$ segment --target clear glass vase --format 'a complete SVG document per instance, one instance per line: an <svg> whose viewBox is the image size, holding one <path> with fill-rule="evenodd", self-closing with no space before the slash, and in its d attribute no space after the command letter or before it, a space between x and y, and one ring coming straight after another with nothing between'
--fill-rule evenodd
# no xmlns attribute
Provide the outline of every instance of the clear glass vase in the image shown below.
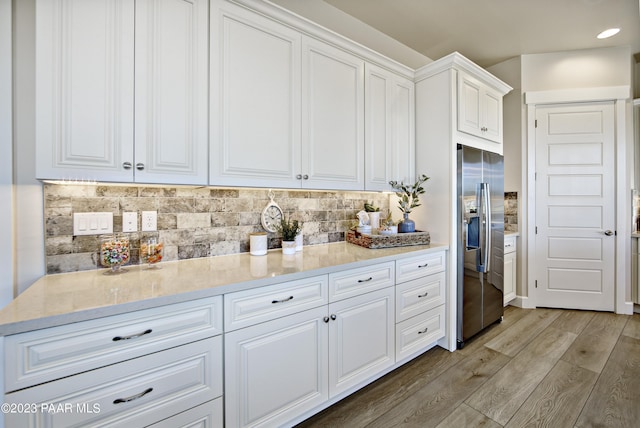
<svg viewBox="0 0 640 428"><path fill-rule="evenodd" d="M100 259L101 265L111 269L105 272L105 274L116 274L126 272L126 270L120 268L129 262L130 258L130 247L129 238L125 235L113 235L101 238L100 253Z"/></svg>
<svg viewBox="0 0 640 428"><path fill-rule="evenodd" d="M163 255L163 242L157 242L157 238L150 238L147 242L141 243L140 248L140 255L143 263L147 264L148 268L152 269L159 268L158 263L162 261Z"/></svg>

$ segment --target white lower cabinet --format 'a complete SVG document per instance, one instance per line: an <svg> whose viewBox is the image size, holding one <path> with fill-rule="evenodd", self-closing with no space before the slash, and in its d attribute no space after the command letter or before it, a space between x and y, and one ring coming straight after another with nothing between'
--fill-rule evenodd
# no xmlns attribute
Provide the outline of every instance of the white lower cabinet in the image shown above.
<svg viewBox="0 0 640 428"><path fill-rule="evenodd" d="M503 293L504 305L506 305L514 299L516 298L517 265L516 236L505 236L504 241L504 268Z"/></svg>
<svg viewBox="0 0 640 428"><path fill-rule="evenodd" d="M4 395L8 406L15 405L17 410L26 403L34 403L34 407L26 411L9 412L5 416L6 427L59 427L146 426L176 414L197 404L212 400L222 395L222 337L218 336L119 363Z"/></svg>
<svg viewBox="0 0 640 428"><path fill-rule="evenodd" d="M393 286L292 315L259 324L225 334L225 393L226 427L279 426L321 405L329 399L357 385L361 384L395 363L394 344L394 291Z"/></svg>
<svg viewBox="0 0 640 428"><path fill-rule="evenodd" d="M225 334L225 418L227 427L266 426L280 426L295 417L320 405L328 399L328 340L326 319L327 307L323 306Z"/></svg>
<svg viewBox="0 0 640 428"><path fill-rule="evenodd" d="M195 407L184 412L157 423L150 426L150 428L218 428L223 426L223 399L220 397L211 401Z"/></svg>

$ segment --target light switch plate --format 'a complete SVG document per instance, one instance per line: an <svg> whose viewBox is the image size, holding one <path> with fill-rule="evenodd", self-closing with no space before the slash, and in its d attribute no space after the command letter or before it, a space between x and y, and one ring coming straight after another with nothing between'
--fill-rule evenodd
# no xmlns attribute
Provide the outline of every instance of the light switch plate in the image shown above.
<svg viewBox="0 0 640 428"><path fill-rule="evenodd" d="M137 212L122 212L122 232L136 232L138 229L138 223Z"/></svg>
<svg viewBox="0 0 640 428"><path fill-rule="evenodd" d="M113 233L113 212L92 212L90 213L73 213L73 232L74 236L85 235L91 235L108 234Z"/></svg>

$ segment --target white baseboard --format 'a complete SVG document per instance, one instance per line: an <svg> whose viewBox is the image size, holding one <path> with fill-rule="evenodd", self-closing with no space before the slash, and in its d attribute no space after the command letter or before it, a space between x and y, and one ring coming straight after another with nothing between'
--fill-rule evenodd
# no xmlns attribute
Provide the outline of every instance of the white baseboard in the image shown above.
<svg viewBox="0 0 640 428"><path fill-rule="evenodd" d="M517 296L516 298L509 303L509 305L525 309L532 309L536 307L534 306L532 301L525 296Z"/></svg>

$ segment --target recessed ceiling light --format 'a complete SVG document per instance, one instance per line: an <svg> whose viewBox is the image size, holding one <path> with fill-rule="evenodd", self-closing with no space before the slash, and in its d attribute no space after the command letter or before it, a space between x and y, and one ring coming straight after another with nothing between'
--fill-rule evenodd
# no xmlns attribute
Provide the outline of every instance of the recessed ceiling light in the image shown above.
<svg viewBox="0 0 640 428"><path fill-rule="evenodd" d="M611 28L603 31L599 34L597 36L598 39L605 39L613 36L619 33L620 29L618 28Z"/></svg>

